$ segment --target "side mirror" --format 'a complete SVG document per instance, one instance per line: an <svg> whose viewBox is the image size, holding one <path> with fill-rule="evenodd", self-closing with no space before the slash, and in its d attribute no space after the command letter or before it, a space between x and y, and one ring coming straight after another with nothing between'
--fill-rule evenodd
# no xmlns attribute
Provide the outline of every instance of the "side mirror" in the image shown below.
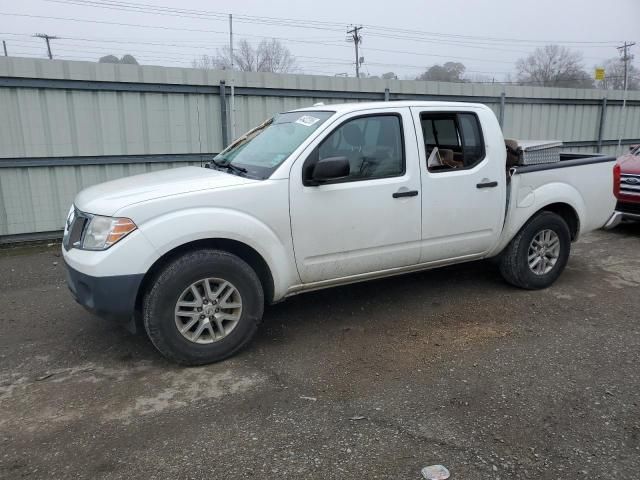
<svg viewBox="0 0 640 480"><path fill-rule="evenodd" d="M314 166L312 176L312 183L316 185L330 180L334 180L348 177L350 173L350 167L349 160L344 156L339 156L335 157L330 157L319 160Z"/></svg>

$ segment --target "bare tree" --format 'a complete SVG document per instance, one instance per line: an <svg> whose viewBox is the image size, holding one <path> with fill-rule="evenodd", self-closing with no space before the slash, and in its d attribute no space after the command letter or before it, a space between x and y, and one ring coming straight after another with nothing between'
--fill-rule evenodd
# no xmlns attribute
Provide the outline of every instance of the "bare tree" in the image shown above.
<svg viewBox="0 0 640 480"><path fill-rule="evenodd" d="M434 65L427 69L426 71L416 78L416 80L440 81L447 82L464 82L463 76L466 69L463 63L455 62L447 62L443 65Z"/></svg>
<svg viewBox="0 0 640 480"><path fill-rule="evenodd" d="M624 88L624 62L618 57L612 58L604 62L605 76L604 87L608 89L621 90ZM628 81L627 89L631 90L636 90L640 89L640 70L630 63L629 62L627 75Z"/></svg>
<svg viewBox="0 0 640 480"><path fill-rule="evenodd" d="M297 67L295 58L286 46L276 39L262 40L255 49L246 39L241 39L235 47L233 54L233 68L242 71L282 73L289 73L295 71ZM191 65L195 68L227 70L232 67L230 47L226 46L217 50L214 56L203 55L200 59L194 60Z"/></svg>
<svg viewBox="0 0 640 480"><path fill-rule="evenodd" d="M285 47L282 43L275 39L269 40L262 40L259 45L256 52L257 70L265 72L286 73L293 72L296 68L296 63L295 59L287 47Z"/></svg>
<svg viewBox="0 0 640 480"><path fill-rule="evenodd" d="M594 84L593 80L584 68L582 54L559 45L548 45L537 49L527 57L517 60L516 65L518 82L540 86L557 87L592 88Z"/></svg>

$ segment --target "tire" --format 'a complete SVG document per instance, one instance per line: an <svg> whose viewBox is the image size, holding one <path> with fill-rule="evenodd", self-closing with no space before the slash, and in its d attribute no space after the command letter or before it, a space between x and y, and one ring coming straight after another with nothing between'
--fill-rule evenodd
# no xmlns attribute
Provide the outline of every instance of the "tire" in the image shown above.
<svg viewBox="0 0 640 480"><path fill-rule="evenodd" d="M191 366L207 364L223 360L239 351L252 339L262 318L264 307L264 295L261 283L256 273L245 261L234 255L220 250L204 249L187 253L167 265L160 273L144 298L143 305L144 326L150 339L159 352L169 360ZM182 334L180 330L189 326L190 322L197 322ZM196 298L194 288L200 296ZM196 337L201 326L200 335Z"/></svg>
<svg viewBox="0 0 640 480"><path fill-rule="evenodd" d="M543 211L531 219L518 233L512 240L500 256L500 271L503 277L508 283L521 288L534 290L548 287L554 283L563 271L568 261L571 245L571 238L568 225L563 218L552 212ZM556 239L559 249L555 262L552 266L548 264L544 271L533 272L535 270L540 270L544 267L541 258L535 266L530 267L528 256L532 255L532 263L536 261L536 256L544 257L546 262L550 261L549 255L553 256L555 252L551 252L547 247L537 253L529 248L536 248L540 245L551 245L552 241L532 244L534 238L538 240L547 238ZM550 251L546 255L542 252ZM545 233L549 231L553 233Z"/></svg>

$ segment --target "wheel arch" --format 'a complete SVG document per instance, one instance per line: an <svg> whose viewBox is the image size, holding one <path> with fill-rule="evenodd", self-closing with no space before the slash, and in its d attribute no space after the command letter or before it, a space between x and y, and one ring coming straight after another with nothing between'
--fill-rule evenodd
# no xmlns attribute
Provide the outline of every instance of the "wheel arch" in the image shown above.
<svg viewBox="0 0 640 480"><path fill-rule="evenodd" d="M221 250L238 256L254 269L263 287L265 300L267 304L273 303L275 287L273 275L266 260L255 249L243 242L226 238L207 238L192 241L182 244L166 252L155 261L145 274L138 289L135 306L138 313L142 311L142 303L146 291L165 266L175 259L188 252L204 248Z"/></svg>
<svg viewBox="0 0 640 480"><path fill-rule="evenodd" d="M569 228L572 242L573 241L577 240L580 230L580 218L575 208L568 203L562 202L555 202L547 205L541 208L532 215L529 220L533 218L541 212L546 211L554 213L560 216L567 224Z"/></svg>

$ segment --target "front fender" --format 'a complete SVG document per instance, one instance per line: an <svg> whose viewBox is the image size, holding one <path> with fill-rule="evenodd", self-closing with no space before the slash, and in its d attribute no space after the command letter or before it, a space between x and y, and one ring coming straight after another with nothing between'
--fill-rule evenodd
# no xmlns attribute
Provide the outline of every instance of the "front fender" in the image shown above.
<svg viewBox="0 0 640 480"><path fill-rule="evenodd" d="M279 234L257 218L242 212L226 208L212 207L203 207L176 211L161 215L150 220L139 226L140 230L157 251L159 258L177 247L194 241L208 239L228 239L246 244L259 253L268 265L274 281L274 300L283 297L289 286L300 282L295 265L290 235Z"/></svg>

